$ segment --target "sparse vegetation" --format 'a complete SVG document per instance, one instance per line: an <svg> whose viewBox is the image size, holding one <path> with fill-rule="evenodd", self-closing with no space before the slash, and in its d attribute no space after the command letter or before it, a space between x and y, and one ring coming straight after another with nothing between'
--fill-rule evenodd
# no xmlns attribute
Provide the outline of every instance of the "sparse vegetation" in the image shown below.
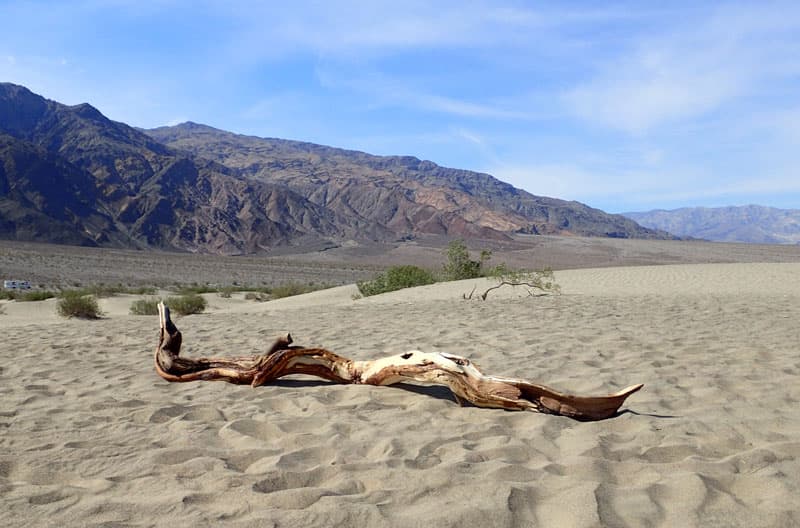
<svg viewBox="0 0 800 528"><path fill-rule="evenodd" d="M48 290L31 290L33 291L21 292L19 293L16 299L17 301L26 302L40 301L52 298L57 296L56 293Z"/></svg>
<svg viewBox="0 0 800 528"><path fill-rule="evenodd" d="M481 299L485 300L490 292L507 285L513 287L519 286L524 287L529 295L534 296L536 289L543 293L560 293L560 286L555 282L555 278L552 269L548 268L536 271L514 270L508 269L504 263L490 270L489 276L497 278L498 284L487 289L480 295ZM463 296L468 299L472 297L474 291L468 295Z"/></svg>
<svg viewBox="0 0 800 528"><path fill-rule="evenodd" d="M219 289L218 292L219 297L224 298L231 298L233 293L235 290L235 288L231 286L227 286Z"/></svg>
<svg viewBox="0 0 800 528"><path fill-rule="evenodd" d="M206 285L200 285L194 284L192 285L178 285L174 288L170 288L177 292L177 294L182 296L187 295L198 295L206 293L217 293L221 290L218 286Z"/></svg>
<svg viewBox="0 0 800 528"><path fill-rule="evenodd" d="M59 296L57 304L57 311L59 315L70 318L97 319L102 315L96 297L92 295L86 295L80 290L64 290Z"/></svg>
<svg viewBox="0 0 800 528"><path fill-rule="evenodd" d="M513 270L502 264L491 268L487 266L491 256L491 251L482 250L478 260L473 260L464 241L459 239L451 241L445 252L446 260L439 275L415 266L395 266L371 280L357 283L360 294L353 299L394 291L405 288L429 284L440 281L451 281L487 277L493 277L498 280L498 284L487 289L480 297L485 300L490 292L505 285L525 287L531 296L537 290L546 293L559 293L560 287L556 284L552 270L548 269L539 271ZM464 299L471 299L475 292L474 288L470 294L464 295Z"/></svg>
<svg viewBox="0 0 800 528"><path fill-rule="evenodd" d="M63 296L67 292L71 292L67 295L84 296L93 296L97 298L111 297L116 295L123 294L143 295L148 294L152 295L156 293L156 289L152 287L137 287L133 288L120 285L109 285L100 284L90 286L64 290L60 293L49 290L42 289L30 290L0 290L0 299L11 300L15 300L19 302L29 302L45 300L51 298Z"/></svg>
<svg viewBox="0 0 800 528"><path fill-rule="evenodd" d="M432 272L416 266L410 265L402 265L389 268L386 272L379 275L372 280L359 282L357 284L359 290L363 296L370 296L416 286L431 284L437 282L436 277Z"/></svg>
<svg viewBox="0 0 800 528"><path fill-rule="evenodd" d="M326 286L316 286L312 283L304 284L293 282L288 283L273 287L268 292L272 299L276 299L308 293L326 288Z"/></svg>
<svg viewBox="0 0 800 528"><path fill-rule="evenodd" d="M130 307L130 313L133 315L158 315L158 305L159 299L155 298L150 298L146 299L139 299L133 302Z"/></svg>
<svg viewBox="0 0 800 528"><path fill-rule="evenodd" d="M28 302L45 300L51 298L56 297L56 293L48 290L28 290L24 291L14 290L4 290L0 299L11 300L15 300L19 302Z"/></svg>
<svg viewBox="0 0 800 528"><path fill-rule="evenodd" d="M461 238L450 242L445 252L447 261L444 265L442 271L444 280L451 281L483 277L487 274L485 267L491 256L491 251L485 250L481 251L479 260L472 260L465 242Z"/></svg>
<svg viewBox="0 0 800 528"><path fill-rule="evenodd" d="M181 315L187 315L201 313L206 309L207 303L206 299L198 294L190 293L184 295L168 297L164 302L174 313Z"/></svg>
<svg viewBox="0 0 800 528"><path fill-rule="evenodd" d="M267 293L260 291L249 291L244 296L245 300L250 300L258 302L262 302L269 301L271 297Z"/></svg>

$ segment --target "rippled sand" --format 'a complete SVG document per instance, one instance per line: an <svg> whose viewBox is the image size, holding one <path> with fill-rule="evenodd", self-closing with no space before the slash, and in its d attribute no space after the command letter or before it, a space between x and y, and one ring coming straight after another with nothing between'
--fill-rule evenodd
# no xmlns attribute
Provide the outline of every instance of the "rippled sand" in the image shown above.
<svg viewBox="0 0 800 528"><path fill-rule="evenodd" d="M170 384L155 375L151 356L157 342L157 318L126 315L131 298L119 297L101 302L107 318L97 321L62 320L56 316L53 302L2 303L0 361L0 524L4 526L150 526L154 525L317 526L800 526L800 264L716 264L558 271L563 295L532 298L513 290L501 290L484 302L463 300L475 282L441 284L353 301L354 286L266 303L210 296L210 313L177 319L187 355L251 354L264 349L275 335L289 330L298 344L324 346L340 354L364 359L416 348L470 356L488 373L527 378L567 391L603 394L641 381L646 387L630 398L619 417L591 424L541 414L459 407L444 388L336 386L303 377L256 389L220 383Z"/></svg>

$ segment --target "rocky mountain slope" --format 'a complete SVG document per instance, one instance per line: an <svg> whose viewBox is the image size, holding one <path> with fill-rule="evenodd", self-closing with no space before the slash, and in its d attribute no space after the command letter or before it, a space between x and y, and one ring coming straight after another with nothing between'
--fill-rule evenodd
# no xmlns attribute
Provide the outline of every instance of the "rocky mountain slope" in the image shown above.
<svg viewBox="0 0 800 528"><path fill-rule="evenodd" d="M668 211L664 210L624 213L628 217L645 226L655 229L665 230L680 236L728 242L800 244L800 210L792 209L780 209L755 205L712 208L684 208Z"/></svg>
<svg viewBox="0 0 800 528"><path fill-rule="evenodd" d="M230 254L256 252L263 248L292 241L347 235L338 226L335 216L284 187L250 180L237 175L235 171L211 161L171 149L127 125L109 120L88 104L67 106L42 98L19 86L0 83L0 212L0 237L14 239L120 247L159 248Z"/></svg>
<svg viewBox="0 0 800 528"><path fill-rule="evenodd" d="M442 167L413 157L381 156L301 142L240 135L189 122L173 127L165 127L145 131L152 137L168 145L237 169L249 178L287 186L320 206L383 226L398 234L430 233L466 237L498 238L501 234L513 232L634 238L668 238L667 234L645 229L621 215L611 215L579 203L532 195L486 174Z"/></svg>
<svg viewBox="0 0 800 528"><path fill-rule="evenodd" d="M0 238L115 247L153 248L227 254L257 253L279 245L321 246L343 240L387 240L429 234L475 238L502 239L514 232L621 237L666 238L668 234L646 229L619 215L610 215L578 203L534 196L484 174L446 168L410 157L381 157L300 142L242 136L191 123L144 132L107 118L89 104L69 106L45 99L20 86L0 82Z"/></svg>

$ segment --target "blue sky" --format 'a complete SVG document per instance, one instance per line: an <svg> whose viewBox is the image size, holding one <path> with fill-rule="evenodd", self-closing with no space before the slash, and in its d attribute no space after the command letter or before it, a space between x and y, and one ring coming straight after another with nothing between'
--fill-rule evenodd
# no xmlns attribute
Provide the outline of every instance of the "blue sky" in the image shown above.
<svg viewBox="0 0 800 528"><path fill-rule="evenodd" d="M610 212L754 203L800 209L800 3L626 2L403 1L279 2L148 0L83 0L51 2L0 0L0 80L22 84L43 96L69 104L89 102L113 119L146 128L190 120L245 134L303 140L378 154L413 155L446 166L483 171L536 194L580 201Z"/></svg>

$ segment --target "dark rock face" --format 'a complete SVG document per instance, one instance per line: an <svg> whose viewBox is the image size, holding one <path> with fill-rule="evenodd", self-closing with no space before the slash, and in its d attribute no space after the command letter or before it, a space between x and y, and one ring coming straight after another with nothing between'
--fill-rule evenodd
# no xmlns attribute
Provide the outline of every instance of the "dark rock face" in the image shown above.
<svg viewBox="0 0 800 528"><path fill-rule="evenodd" d="M235 169L246 178L284 185L313 202L346 217L353 217L375 223L388 229L398 236L428 233L465 237L500 238L512 232L634 238L672 238L669 234L644 228L620 215L610 215L582 204L532 195L486 174L442 167L413 157L379 156L301 142L239 135L193 123L145 131L152 137L171 147L213 160Z"/></svg>
<svg viewBox="0 0 800 528"><path fill-rule="evenodd" d="M88 104L66 106L40 97L19 86L0 83L0 235L4 238L48 242L142 248L156 248L231 254L253 252L277 244L285 244L302 237L328 237L342 235L329 214L288 189L242 178L235 171L214 162L171 149L127 125L109 120ZM295 221L301 210L304 222ZM268 211L269 203L281 205Z"/></svg>
<svg viewBox="0 0 800 528"><path fill-rule="evenodd" d="M301 142L241 136L192 123L144 131L108 119L88 103L69 107L41 97L20 86L0 82L0 238L48 242L230 254L262 252L273 246L348 239L387 240L426 234L471 238L503 239L513 232L659 238L669 235L644 228L623 217L604 213L578 203L533 196L485 174L446 168L410 157L382 157Z"/></svg>

